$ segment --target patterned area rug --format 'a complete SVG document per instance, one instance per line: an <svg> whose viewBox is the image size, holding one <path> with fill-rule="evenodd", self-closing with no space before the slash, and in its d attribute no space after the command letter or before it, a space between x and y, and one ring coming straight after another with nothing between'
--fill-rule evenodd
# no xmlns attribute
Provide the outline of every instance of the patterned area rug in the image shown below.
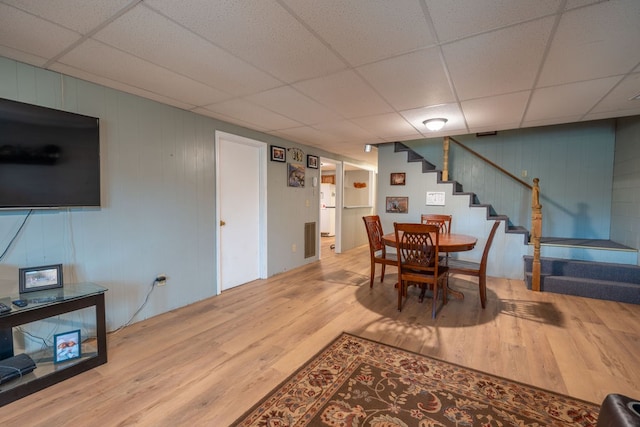
<svg viewBox="0 0 640 427"><path fill-rule="evenodd" d="M379 427L414 426L425 427L460 426L595 426L600 406L424 356L344 333L232 425L239 426L285 427L290 426L372 426Z"/></svg>

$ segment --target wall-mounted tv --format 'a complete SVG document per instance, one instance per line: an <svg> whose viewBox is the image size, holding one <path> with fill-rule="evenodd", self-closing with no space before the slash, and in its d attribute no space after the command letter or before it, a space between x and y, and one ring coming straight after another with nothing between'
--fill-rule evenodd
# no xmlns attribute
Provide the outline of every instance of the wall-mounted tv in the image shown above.
<svg viewBox="0 0 640 427"><path fill-rule="evenodd" d="M0 209L44 209L74 207L100 207L100 163L99 118L92 117L19 102L0 98Z"/></svg>

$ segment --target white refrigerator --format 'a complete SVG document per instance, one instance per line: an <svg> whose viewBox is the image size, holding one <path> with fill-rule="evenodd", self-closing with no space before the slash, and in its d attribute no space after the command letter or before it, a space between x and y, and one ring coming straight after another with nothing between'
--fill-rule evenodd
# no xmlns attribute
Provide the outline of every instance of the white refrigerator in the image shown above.
<svg viewBox="0 0 640 427"><path fill-rule="evenodd" d="M326 236L335 236L335 207L336 189L334 184L322 183L321 186L321 203L320 201L321 208L320 223L321 235Z"/></svg>

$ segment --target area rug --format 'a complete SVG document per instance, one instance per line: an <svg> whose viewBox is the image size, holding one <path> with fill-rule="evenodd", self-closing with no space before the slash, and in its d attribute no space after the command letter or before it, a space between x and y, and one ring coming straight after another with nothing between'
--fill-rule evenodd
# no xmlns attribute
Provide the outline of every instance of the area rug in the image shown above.
<svg viewBox="0 0 640 427"><path fill-rule="evenodd" d="M594 404L505 379L344 333L329 345L233 424L237 426L285 427L290 426L336 426L347 427L364 426L387 427L412 426L426 427L459 426L596 426L599 406Z"/></svg>

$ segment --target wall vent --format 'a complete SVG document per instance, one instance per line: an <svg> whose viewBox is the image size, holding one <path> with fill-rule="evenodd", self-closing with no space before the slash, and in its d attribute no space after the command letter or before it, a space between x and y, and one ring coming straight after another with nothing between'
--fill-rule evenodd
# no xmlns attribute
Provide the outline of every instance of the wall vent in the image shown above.
<svg viewBox="0 0 640 427"><path fill-rule="evenodd" d="M304 257L308 258L312 257L316 255L316 222L308 222L310 223L305 223L304 228Z"/></svg>

